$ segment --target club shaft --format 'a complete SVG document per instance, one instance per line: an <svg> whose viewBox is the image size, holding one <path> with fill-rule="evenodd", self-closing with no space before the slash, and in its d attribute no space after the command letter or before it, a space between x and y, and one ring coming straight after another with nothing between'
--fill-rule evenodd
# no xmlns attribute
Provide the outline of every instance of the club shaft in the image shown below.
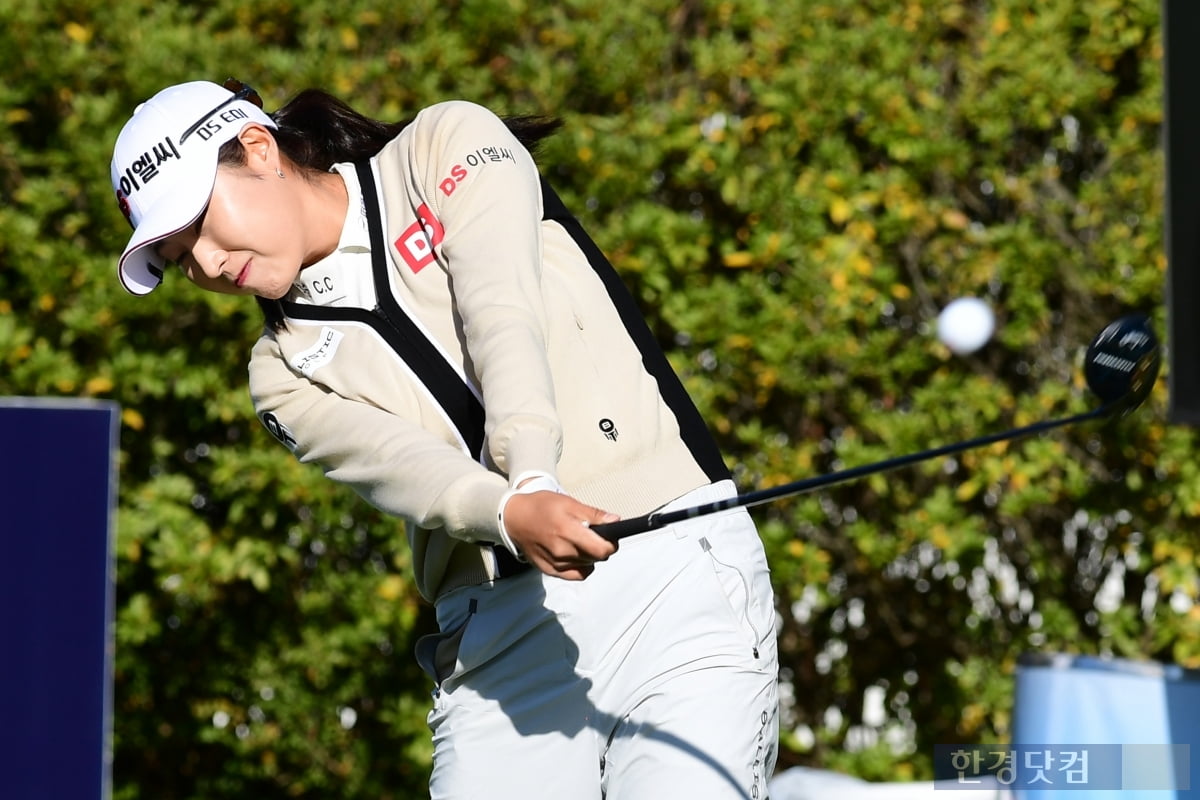
<svg viewBox="0 0 1200 800"><path fill-rule="evenodd" d="M901 468L916 463L962 452L987 445L1026 437L1061 427L1104 417L1110 413L1110 406L1106 405L1096 409L1067 417L1044 421L884 460L808 478L691 507L648 514L611 523L593 525L591 529L612 542L631 535L656 529L674 523L734 508L754 506L860 478Z"/></svg>

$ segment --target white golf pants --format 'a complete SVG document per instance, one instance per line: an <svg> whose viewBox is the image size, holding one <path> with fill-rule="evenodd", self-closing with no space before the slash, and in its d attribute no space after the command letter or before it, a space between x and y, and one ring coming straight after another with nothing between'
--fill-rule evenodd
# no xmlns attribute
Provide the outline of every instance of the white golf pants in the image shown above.
<svg viewBox="0 0 1200 800"><path fill-rule="evenodd" d="M747 513L739 508L622 540L618 553L583 582L568 582L533 570L493 583L457 590L438 600L437 615L441 633L436 635L437 664L425 663L437 684L429 720L435 751L430 793L435 800L624 800L765 798L777 750L777 660L773 598L761 542ZM682 497L668 508L695 505L732 494L732 483L722 482Z"/></svg>

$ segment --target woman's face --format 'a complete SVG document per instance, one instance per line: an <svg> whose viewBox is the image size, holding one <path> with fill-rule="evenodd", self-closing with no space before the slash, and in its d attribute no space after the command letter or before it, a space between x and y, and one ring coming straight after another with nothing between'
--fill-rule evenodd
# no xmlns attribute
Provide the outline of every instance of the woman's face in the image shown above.
<svg viewBox="0 0 1200 800"><path fill-rule="evenodd" d="M249 129L242 136L246 149L246 164L219 166L207 208L190 227L158 243L157 250L162 257L179 265L189 280L208 291L256 295L271 299L281 298L289 291L301 268L323 254L316 251L337 245L314 245L313 230L320 228L306 219L303 195L308 183L292 169L290 176L282 178L276 171L278 156L272 141Z"/></svg>
<svg viewBox="0 0 1200 800"><path fill-rule="evenodd" d="M253 294L272 299L283 297L289 290L304 261L299 207L288 191L288 182L272 172L263 174L246 165L222 166L218 170L208 206L191 227L159 243L158 250L163 257L178 264L189 280L206 290L239 294Z"/></svg>

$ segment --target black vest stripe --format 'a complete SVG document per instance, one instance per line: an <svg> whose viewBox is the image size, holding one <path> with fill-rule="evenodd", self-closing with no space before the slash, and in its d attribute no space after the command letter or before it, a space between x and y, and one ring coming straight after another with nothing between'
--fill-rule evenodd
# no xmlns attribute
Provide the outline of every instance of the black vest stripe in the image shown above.
<svg viewBox="0 0 1200 800"><path fill-rule="evenodd" d="M393 296L388 278L388 259L376 186L369 163L356 163L356 169L361 184L369 232L374 281L379 313L354 308L318 306L283 302L284 312L293 318L315 320L350 320L368 325L381 335L428 389L466 443L472 457L479 461L483 449L485 412L477 397L455 369L412 321Z"/></svg>

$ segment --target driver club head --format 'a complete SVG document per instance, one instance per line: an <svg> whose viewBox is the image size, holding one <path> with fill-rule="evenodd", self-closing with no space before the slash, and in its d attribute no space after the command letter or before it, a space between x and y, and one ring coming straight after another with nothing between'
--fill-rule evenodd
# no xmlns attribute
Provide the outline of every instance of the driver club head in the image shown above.
<svg viewBox="0 0 1200 800"><path fill-rule="evenodd" d="M1158 340L1146 315L1137 314L1124 317L1110 324L1096 336L1086 351L1084 373L1088 387L1113 414L1125 416L1141 405L1152 390L1160 368L1160 349Z"/></svg>

